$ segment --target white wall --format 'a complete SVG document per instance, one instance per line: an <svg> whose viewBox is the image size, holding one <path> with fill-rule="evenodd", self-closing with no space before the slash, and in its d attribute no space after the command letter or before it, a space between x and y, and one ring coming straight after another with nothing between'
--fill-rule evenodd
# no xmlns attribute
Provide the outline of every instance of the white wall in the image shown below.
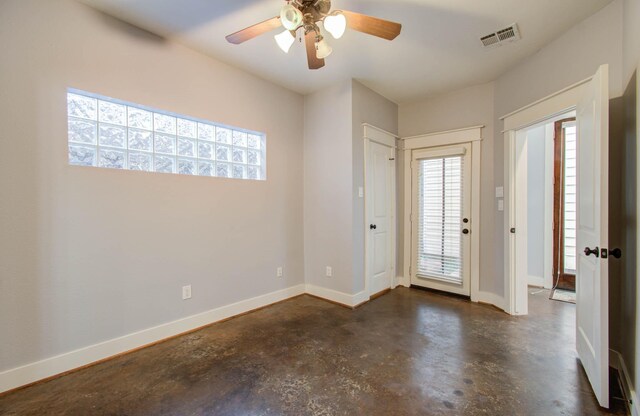
<svg viewBox="0 0 640 416"><path fill-rule="evenodd" d="M337 85L306 96L304 102L304 236L305 246L304 255L306 283L348 294L353 293L353 279L352 156L352 82L348 80ZM326 277L325 271L327 265L333 268L333 277Z"/></svg>
<svg viewBox="0 0 640 416"><path fill-rule="evenodd" d="M497 209L497 201L494 197L493 154L494 132L494 113L493 109L494 93L494 83L487 83L412 103L400 103L399 108L399 131L401 137L406 137L479 125L486 126L482 129L481 158L481 188L480 217L472 226L481 233L480 254L480 290L492 292L495 286L494 277L499 266L493 250L500 237L493 232ZM400 157L398 171L399 183L404 185L404 161ZM398 210L400 224L402 225L404 208ZM398 258L402 258L402 254L406 248L399 246ZM399 240L403 241L403 228L399 227ZM398 189L405 189L403 185ZM401 196L400 201L405 200Z"/></svg>
<svg viewBox="0 0 640 416"><path fill-rule="evenodd" d="M541 125L526 131L527 161L527 258L528 284L543 287L545 271L545 229L552 224L545 224L545 205L554 202L546 200L545 171L547 166L546 157L546 125Z"/></svg>
<svg viewBox="0 0 640 416"><path fill-rule="evenodd" d="M101 14L85 6L69 0L11 0L0 3L0 193L0 371L303 282L303 167L303 97ZM73 87L165 110L267 133L268 181L260 182L146 173L69 166L67 162L66 87ZM193 299L181 301L181 285L193 284ZM276 266L284 266L285 278L275 278Z"/></svg>
<svg viewBox="0 0 640 416"><path fill-rule="evenodd" d="M364 186L364 156L363 123L368 123L394 134L398 133L398 105L356 81L352 81L352 137L353 141L352 166L353 179L352 183L353 223L353 274L354 282L353 293L358 293L364 290L365 279L364 272L364 264L365 258L364 245L365 233L369 231L365 228L364 219L365 213L364 198L358 197L358 187ZM400 224L397 224L397 229L401 228ZM397 265L402 261L396 261Z"/></svg>

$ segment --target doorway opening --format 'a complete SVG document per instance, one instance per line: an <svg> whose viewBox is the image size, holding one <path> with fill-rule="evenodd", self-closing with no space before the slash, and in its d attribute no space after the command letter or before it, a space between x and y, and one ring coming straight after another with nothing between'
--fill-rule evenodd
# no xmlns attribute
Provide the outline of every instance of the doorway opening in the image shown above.
<svg viewBox="0 0 640 416"><path fill-rule="evenodd" d="M518 279L527 281L520 285L527 293L524 310L528 313L528 300L533 295L575 303L576 217L576 134L575 111L571 111L549 118L515 132L515 155L516 161L514 198L517 202L515 211L518 234L516 245L524 257L516 266Z"/></svg>

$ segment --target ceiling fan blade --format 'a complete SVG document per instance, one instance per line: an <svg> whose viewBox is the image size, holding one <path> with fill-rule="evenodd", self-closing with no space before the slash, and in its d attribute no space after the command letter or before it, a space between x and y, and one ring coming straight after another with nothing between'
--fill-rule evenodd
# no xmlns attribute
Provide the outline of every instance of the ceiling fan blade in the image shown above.
<svg viewBox="0 0 640 416"><path fill-rule="evenodd" d="M227 41L233 44L240 44L246 41L277 28L281 26L280 17L274 17L229 35L225 37Z"/></svg>
<svg viewBox="0 0 640 416"><path fill-rule="evenodd" d="M306 47L308 62L309 69L316 70L314 69L319 69L325 66L325 62L324 59L318 59L316 53L316 49L315 44L316 36L315 32L311 31L305 35L305 39Z"/></svg>
<svg viewBox="0 0 640 416"><path fill-rule="evenodd" d="M395 39L400 33L402 28L401 24L354 12L343 10L342 12L346 18L348 27L360 32L375 36L389 40Z"/></svg>

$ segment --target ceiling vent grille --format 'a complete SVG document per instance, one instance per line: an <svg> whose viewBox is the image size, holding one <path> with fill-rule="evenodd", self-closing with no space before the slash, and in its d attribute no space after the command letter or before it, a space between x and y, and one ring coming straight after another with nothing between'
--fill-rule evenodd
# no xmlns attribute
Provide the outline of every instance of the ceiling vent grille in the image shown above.
<svg viewBox="0 0 640 416"><path fill-rule="evenodd" d="M491 48L500 46L503 44L516 41L521 38L517 25L518 24L514 24L508 27L482 37L480 39L484 47Z"/></svg>

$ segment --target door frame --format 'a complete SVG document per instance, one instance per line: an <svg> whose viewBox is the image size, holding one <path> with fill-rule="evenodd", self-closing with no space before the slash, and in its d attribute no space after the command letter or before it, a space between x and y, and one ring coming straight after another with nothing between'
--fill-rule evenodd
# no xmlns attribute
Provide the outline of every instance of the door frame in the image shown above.
<svg viewBox="0 0 640 416"><path fill-rule="evenodd" d="M552 122L565 117L571 113L575 114L575 110L587 84L591 81L590 77L500 118L504 123L504 152L505 156L504 185L505 208L504 217L504 245L505 249L504 264L504 310L511 315L528 315L528 305L527 275L526 206L527 202L526 193L519 193L517 199L515 190L523 174L520 159L522 149L518 149L517 132L540 124ZM517 211L526 215L516 215ZM511 233L510 229L515 229L516 233ZM518 230L525 231L518 234ZM525 238L518 238L519 234Z"/></svg>
<svg viewBox="0 0 640 416"><path fill-rule="evenodd" d="M480 242L481 229L480 218L480 172L482 129L483 125L401 138L401 147L403 155L404 171L404 176L403 247L403 276L401 284L407 287L411 285L412 261L412 243L413 239L412 222L412 177L411 164L413 150L420 150L428 148L467 143L471 144L471 221L472 226L471 239L470 274L471 300L475 302L482 302L493 303L493 299L488 292L485 297L480 290L479 280Z"/></svg>
<svg viewBox="0 0 640 416"><path fill-rule="evenodd" d="M392 260L391 269L392 273L390 285L390 289L394 289L398 284L398 279L396 275L397 266L396 249L397 234L396 215L397 194L396 183L396 161L398 156L397 146L396 142L399 137L373 125L363 122L364 156L363 160L364 170L363 184L364 212L364 290L367 299L374 294L370 293L369 270L369 236L368 229L369 221L368 196L367 198L368 159L370 143L373 142L393 149L394 160L390 161L391 167L390 171L391 175L391 194L390 209L391 217L389 233L391 237L390 258Z"/></svg>

